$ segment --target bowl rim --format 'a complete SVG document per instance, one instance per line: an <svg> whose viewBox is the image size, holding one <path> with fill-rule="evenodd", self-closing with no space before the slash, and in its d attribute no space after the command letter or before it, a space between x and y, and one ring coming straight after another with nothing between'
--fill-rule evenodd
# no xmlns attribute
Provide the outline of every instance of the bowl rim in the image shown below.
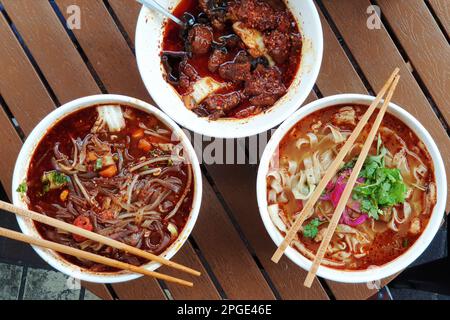
<svg viewBox="0 0 450 320"><path fill-rule="evenodd" d="M314 45L311 55L315 59L311 65L303 66L304 60L302 59L298 70L286 94L278 100L274 106L256 115L242 119L228 119L210 120L196 116L192 117L184 114L182 108L187 109L179 98L170 105L166 102L167 96L157 90L154 85L154 81L160 82L159 78L154 75L155 70L148 69L147 62L148 56L143 53L148 45L148 34L145 30L149 20L154 21L148 18L150 11L144 5L141 9L136 28L135 41L136 55L139 72L146 88L158 106L168 115L183 127L206 136L220 138L243 138L264 132L278 125L286 119L301 106L312 90L318 77L323 57L323 31L319 14L313 0L304 0L301 5L307 6L308 15L313 22L314 34L321 35L308 40ZM167 19L163 19L162 24L158 24L158 28L163 28ZM301 22L296 19L303 37ZM287 5L296 1L284 0ZM157 36L159 50L161 37ZM171 85L171 90L178 95ZM214 125L220 122L220 127ZM298 14L302 18L302 11ZM163 73L160 67L158 72ZM304 56L304 48L301 55ZM189 113L195 114L191 110ZM180 0L173 0L179 2Z"/></svg>
<svg viewBox="0 0 450 320"><path fill-rule="evenodd" d="M166 115L155 107L141 100L123 95L109 94L98 94L77 99L69 102L54 110L43 119L39 123L31 132L22 147L16 161L12 182L12 203L23 208L28 208L16 191L19 185L26 177L30 161L38 144L48 131L59 121L76 111L98 105L111 104L120 104L136 108L150 114L154 115L180 137L183 146L187 152L193 172L194 182L194 192L192 208L185 226L175 241L160 255L167 259L171 259L179 250L187 240L197 220L200 210L202 195L202 176L198 160L195 151L186 135L177 124ZM143 275L122 271L111 273L90 271L75 265L62 258L55 251L31 245L37 254L52 267L74 278L95 283L115 283L135 280ZM21 230L25 234L42 238L30 220L17 216L17 221ZM152 271L158 268L162 265L153 261L141 266Z"/></svg>
<svg viewBox="0 0 450 320"><path fill-rule="evenodd" d="M438 148L430 134L416 118L399 106L391 102L387 112L392 114L410 128L426 146L433 162L437 193L437 200L425 230L410 248L403 254L391 261L383 265L358 271L335 269L321 265L317 272L318 276L334 281L348 283L360 283L380 280L393 275L404 269L420 256L430 244L441 225L444 214L447 195L447 181L445 167ZM297 123L313 112L335 105L350 103L370 104L376 97L360 94L339 94L316 100L301 108L285 121L275 132L272 136L263 153L258 170L257 181L257 198L260 215L266 229L274 243L279 246L282 241L283 237L271 220L267 210L266 177L269 167L269 163L278 144L288 131ZM295 249L289 246L285 253L289 259L306 271L310 269L312 262Z"/></svg>

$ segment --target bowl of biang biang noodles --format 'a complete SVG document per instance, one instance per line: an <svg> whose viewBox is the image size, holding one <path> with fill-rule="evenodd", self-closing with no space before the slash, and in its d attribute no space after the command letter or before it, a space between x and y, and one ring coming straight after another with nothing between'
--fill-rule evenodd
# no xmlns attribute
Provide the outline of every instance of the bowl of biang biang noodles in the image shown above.
<svg viewBox="0 0 450 320"><path fill-rule="evenodd" d="M413 116L392 102L388 108L362 169L317 273L321 277L340 282L357 283L383 279L401 271L414 261L428 246L441 225L444 214L447 190L445 168L437 146L428 132ZM260 212L265 226L276 245L280 245L286 233L343 145L374 98L366 95L342 94L321 99L304 106L284 122L273 135L265 150L260 163L257 181L257 195ZM309 269L351 172L378 111L376 110L320 198L291 244L285 252L290 259L305 270Z"/></svg>
<svg viewBox="0 0 450 320"><path fill-rule="evenodd" d="M158 109L140 100L118 95L96 95L75 100L58 108L42 120L28 137L18 157L13 178L13 203L17 206L35 211L149 252L170 259L183 245L193 228L198 216L201 201L202 183L199 164L194 151L187 137L177 125ZM156 270L160 265L68 232L44 225L18 216L17 220L23 233L48 240L151 270ZM50 250L34 247L35 251L54 268L73 277L90 282L111 283L131 280L140 276L123 270L118 270L83 259L60 254Z"/></svg>
<svg viewBox="0 0 450 320"><path fill-rule="evenodd" d="M223 138L234 138L250 136L263 132L279 124L294 112L304 101L313 87L321 65L323 48L323 38L320 18L312 0L295 1L273 0L168 0L163 5L183 22L183 27L163 16L157 11L143 7L138 21L136 33L136 55L141 76L152 97L162 110L183 127L204 135Z"/></svg>

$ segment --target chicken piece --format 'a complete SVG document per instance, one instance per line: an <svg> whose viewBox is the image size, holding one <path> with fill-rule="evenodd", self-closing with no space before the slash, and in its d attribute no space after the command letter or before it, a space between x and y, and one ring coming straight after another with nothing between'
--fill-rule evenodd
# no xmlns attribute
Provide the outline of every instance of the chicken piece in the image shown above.
<svg viewBox="0 0 450 320"><path fill-rule="evenodd" d="M261 32L255 29L248 28L241 22L237 22L233 24L233 29L236 33L239 36L246 46L250 55L256 58L263 56L266 57L269 62L269 65L272 66L275 64L273 59L269 54L267 49L265 45L263 36Z"/></svg>
<svg viewBox="0 0 450 320"><path fill-rule="evenodd" d="M211 27L200 24L196 24L193 28L189 30L187 39L189 48L193 54L205 54L210 51L213 40L213 32Z"/></svg>
<svg viewBox="0 0 450 320"><path fill-rule="evenodd" d="M196 81L192 86L192 91L187 95L183 96L184 103L188 109L193 109L207 97L215 92L224 86L225 84L217 82L217 81L210 77L205 77Z"/></svg>
<svg viewBox="0 0 450 320"><path fill-rule="evenodd" d="M355 110L351 107L344 107L339 110L339 112L333 115L332 122L337 125L346 125L344 124L351 125L356 125L356 115Z"/></svg>
<svg viewBox="0 0 450 320"><path fill-rule="evenodd" d="M416 217L412 219L409 230L410 233L415 235L419 233L420 233L421 226L420 219Z"/></svg>

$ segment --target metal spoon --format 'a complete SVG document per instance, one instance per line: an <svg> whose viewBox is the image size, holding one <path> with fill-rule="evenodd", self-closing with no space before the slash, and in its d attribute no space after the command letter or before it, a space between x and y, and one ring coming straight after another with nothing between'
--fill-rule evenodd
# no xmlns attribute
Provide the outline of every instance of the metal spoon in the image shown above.
<svg viewBox="0 0 450 320"><path fill-rule="evenodd" d="M170 13L155 0L136 0L136 1L145 6L149 8L154 9L156 10L170 19L182 27L184 27L184 23L179 19Z"/></svg>

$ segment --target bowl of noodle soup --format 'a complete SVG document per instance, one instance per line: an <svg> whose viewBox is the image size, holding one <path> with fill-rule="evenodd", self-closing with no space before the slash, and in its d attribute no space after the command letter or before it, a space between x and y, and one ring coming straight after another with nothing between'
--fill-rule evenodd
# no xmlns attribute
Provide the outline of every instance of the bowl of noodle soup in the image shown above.
<svg viewBox="0 0 450 320"><path fill-rule="evenodd" d="M428 132L411 114L391 102L382 123L328 248L316 275L338 282L355 283L367 282L386 278L404 269L422 254L432 240L440 226L444 215L447 191L445 168L437 146ZM265 227L275 244L279 246L288 230L361 117L375 98L367 95L351 94L341 94L320 99L303 107L286 120L274 133L263 154L259 167L257 182L257 197L260 213ZM376 110L371 119L344 160L336 174L329 183L309 216L285 253L291 260L305 270L309 269L351 172L377 112Z"/></svg>
<svg viewBox="0 0 450 320"><path fill-rule="evenodd" d="M84 97L65 104L46 116L29 135L18 156L13 177L13 205L35 211L124 243L170 260L185 243L195 224L200 210L202 187L200 167L194 150L187 136L169 117L155 107L137 99L120 95L107 94ZM18 216L17 220L23 234L44 239L151 270L159 268L160 264L55 228ZM61 254L49 249L33 246L34 250L52 267L72 277L85 281L100 283L114 283L134 280L141 275L91 262L87 260Z"/></svg>

